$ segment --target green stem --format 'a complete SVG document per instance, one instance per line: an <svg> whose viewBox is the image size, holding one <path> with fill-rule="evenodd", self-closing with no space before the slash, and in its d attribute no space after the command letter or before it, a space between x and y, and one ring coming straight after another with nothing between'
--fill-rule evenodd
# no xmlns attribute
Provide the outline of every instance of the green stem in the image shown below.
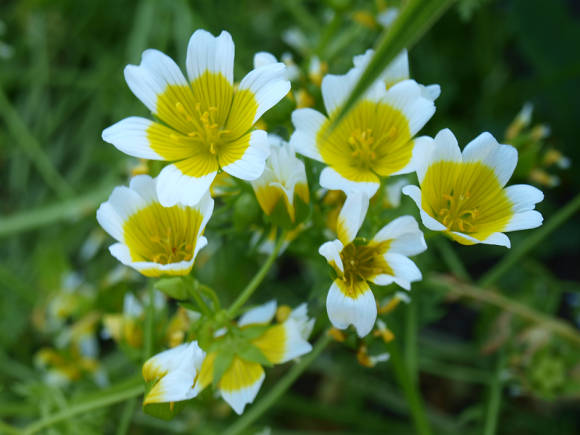
<svg viewBox="0 0 580 435"><path fill-rule="evenodd" d="M496 368L491 385L490 384L489 396L487 405L484 429L484 435L494 435L496 431L499 414L502 395L501 396L503 383L502 374L504 368L505 358L505 350L501 348L497 357L497 363Z"/></svg>
<svg viewBox="0 0 580 435"><path fill-rule="evenodd" d="M402 357L395 339L386 345L390 355L390 365L393 369L397 381L404 393L412 415L414 425L417 433L421 435L431 435L429 423L426 416L418 387L418 383L413 381L408 372L403 358Z"/></svg>
<svg viewBox="0 0 580 435"><path fill-rule="evenodd" d="M116 387L110 394L105 393L92 400L88 400L83 403L79 403L68 408L62 411L48 416L25 427L22 432L23 435L31 435L45 428L83 413L93 410L109 406L137 396L144 392L144 386L141 379L137 379L138 385L135 385L135 381L130 382L128 386L120 390Z"/></svg>
<svg viewBox="0 0 580 435"><path fill-rule="evenodd" d="M580 345L580 334L577 330L567 323L556 319L542 313L538 312L527 306L513 300L499 293L481 289L481 288L459 282L451 278L440 275L432 275L427 279L426 283L430 284L431 288L438 289L460 296L467 297L493 305L497 306L503 310L514 314L534 323L541 325L543 329L548 330L572 342L576 345Z"/></svg>
<svg viewBox="0 0 580 435"><path fill-rule="evenodd" d="M225 435L236 435L243 431L267 411L291 386L295 381L306 369L322 352L330 342L332 337L326 332L318 339L310 353L300 359L300 362L293 366L284 377L280 379L276 385L241 417L233 424L225 430Z"/></svg>
<svg viewBox="0 0 580 435"><path fill-rule="evenodd" d="M244 305L264 279L276 259L285 239L285 232L281 232L272 252L260 269L230 307L227 312L229 318L234 318L238 312L240 308Z"/></svg>
<svg viewBox="0 0 580 435"><path fill-rule="evenodd" d="M148 303L145 322L145 337L144 346L143 353L144 351L143 359L144 363L148 359L153 355L154 343L154 334L155 306L154 297L155 291L154 287L151 282L148 289Z"/></svg>
<svg viewBox="0 0 580 435"><path fill-rule="evenodd" d="M580 193L569 202L548 220L546 224L533 232L513 249L494 267L479 280L478 284L482 287L487 287L492 285L512 267L520 261L523 256L540 244L543 240L560 226L580 209Z"/></svg>
<svg viewBox="0 0 580 435"><path fill-rule="evenodd" d="M0 218L0 238L12 235L46 226L65 220L74 220L85 216L93 212L102 201L106 199L113 187L112 184L107 183L82 196L47 206L29 210L9 216Z"/></svg>
<svg viewBox="0 0 580 435"><path fill-rule="evenodd" d="M5 123L16 143L20 144L22 149L35 166L47 185L51 187L60 197L65 197L70 196L73 192L72 188L56 169L37 139L31 133L20 115L13 106L8 99L2 88L0 86L0 115L5 119Z"/></svg>
<svg viewBox="0 0 580 435"><path fill-rule="evenodd" d="M213 310L214 312L218 312L221 308L221 304L217 295L214 290L210 287L206 285L199 283L198 287L201 292L205 294L211 299L213 306Z"/></svg>
<svg viewBox="0 0 580 435"><path fill-rule="evenodd" d="M415 294L408 306L407 306L405 334L405 362L408 368L408 372L411 378L412 382L416 383L418 381L417 366L417 306L418 300Z"/></svg>
<svg viewBox="0 0 580 435"><path fill-rule="evenodd" d="M130 427L131 422L134 414L138 399L134 398L127 401L123 409L123 412L120 419L117 431L117 435L126 435Z"/></svg>
<svg viewBox="0 0 580 435"><path fill-rule="evenodd" d="M189 293L193 298L200 309L205 316L211 316L212 312L206 303L203 299L199 291L200 291L201 284L197 281L194 281L193 286Z"/></svg>
<svg viewBox="0 0 580 435"><path fill-rule="evenodd" d="M448 240L444 237L438 237L433 240L436 247L439 251L444 262L452 273L458 278L464 281L468 282L472 281L471 277L468 272L463 263L457 254L454 248Z"/></svg>

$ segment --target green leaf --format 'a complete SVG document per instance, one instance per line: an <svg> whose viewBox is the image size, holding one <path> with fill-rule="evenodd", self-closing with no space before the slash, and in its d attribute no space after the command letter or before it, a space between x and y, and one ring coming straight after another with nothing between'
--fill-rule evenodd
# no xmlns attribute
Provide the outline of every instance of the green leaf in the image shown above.
<svg viewBox="0 0 580 435"><path fill-rule="evenodd" d="M375 49L375 53L334 120L333 126L336 126L353 107L366 90L374 83L389 64L404 48L411 48L436 21L451 4L455 0L410 0L391 27L386 30Z"/></svg>
<svg viewBox="0 0 580 435"><path fill-rule="evenodd" d="M212 384L215 389L218 383L227 369L231 366L235 355L234 348L231 346L224 346L221 351L217 353L214 363L213 379Z"/></svg>
<svg viewBox="0 0 580 435"><path fill-rule="evenodd" d="M164 278L160 279L155 283L154 287L158 290L170 297L174 299L181 300L187 299L190 291L191 283L183 277L172 277L170 278ZM197 311L197 307L193 310Z"/></svg>
<svg viewBox="0 0 580 435"><path fill-rule="evenodd" d="M257 338L265 333L272 325L252 325L244 328L240 330L240 334L244 339L249 341Z"/></svg>
<svg viewBox="0 0 580 435"><path fill-rule="evenodd" d="M273 365L271 361L269 361L259 348L252 344L248 342L246 343L240 343L236 353L243 359L247 361L258 363L264 366L270 367Z"/></svg>

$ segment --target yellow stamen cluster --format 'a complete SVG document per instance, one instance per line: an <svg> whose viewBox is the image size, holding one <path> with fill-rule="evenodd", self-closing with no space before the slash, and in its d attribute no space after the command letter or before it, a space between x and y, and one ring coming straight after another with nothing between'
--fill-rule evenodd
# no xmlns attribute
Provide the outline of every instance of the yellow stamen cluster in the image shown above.
<svg viewBox="0 0 580 435"><path fill-rule="evenodd" d="M442 194L445 206L439 209L437 213L442 220L441 221L446 227L453 231L470 232L476 231L475 222L479 216L479 211L477 207L473 208L467 208L468 201L471 197L470 192L461 193L457 193L452 190L449 194Z"/></svg>
<svg viewBox="0 0 580 435"><path fill-rule="evenodd" d="M173 232L171 227L165 228L165 233L160 233L149 235L149 239L157 248L149 260L156 263L163 264L167 264L191 260L193 253L193 245L182 239L174 232Z"/></svg>
<svg viewBox="0 0 580 435"><path fill-rule="evenodd" d="M342 278L351 297L356 298L356 285L357 283L369 280L375 276L381 274L392 274L392 271L382 256L388 248L388 243L382 243L374 243L362 246L351 243L344 247L340 254L344 270Z"/></svg>

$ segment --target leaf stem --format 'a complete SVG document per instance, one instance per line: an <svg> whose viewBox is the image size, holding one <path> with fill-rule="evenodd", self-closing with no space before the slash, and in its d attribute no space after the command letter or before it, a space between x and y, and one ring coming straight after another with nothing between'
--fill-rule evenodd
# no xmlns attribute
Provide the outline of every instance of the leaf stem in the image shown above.
<svg viewBox="0 0 580 435"><path fill-rule="evenodd" d="M23 435L30 435L40 431L44 428L75 416L92 410L109 406L137 396L144 392L144 386L141 378L137 378L128 383L129 385L122 389L116 388L112 388L110 393L101 394L97 397L72 406L62 411L48 416L25 427L22 432Z"/></svg>
<svg viewBox="0 0 580 435"><path fill-rule="evenodd" d="M278 255L285 239L285 232L281 232L273 250L265 262L249 283L230 307L227 312L228 318L234 318L237 314L239 310L248 300L266 276Z"/></svg>
<svg viewBox="0 0 580 435"><path fill-rule="evenodd" d="M567 220L575 214L580 208L580 193L569 202L548 220L547 223L532 233L525 239L515 247L494 267L485 274L478 282L479 286L484 287L488 287L495 283L500 278L525 255L532 250L544 240L549 235L563 224Z"/></svg>
<svg viewBox="0 0 580 435"><path fill-rule="evenodd" d="M267 411L291 386L295 381L317 357L318 357L331 341L331 337L326 331L318 340L310 353L300 359L300 361L290 369L286 375L279 380L277 384L242 416L225 431L224 435L236 435L243 431Z"/></svg>
<svg viewBox="0 0 580 435"><path fill-rule="evenodd" d="M417 433L421 435L431 435L431 430L426 415L418 387L418 383L413 380L407 370L406 365L395 339L386 345L391 357L389 361L395 375L396 380L403 391L410 409L413 420Z"/></svg>
<svg viewBox="0 0 580 435"><path fill-rule="evenodd" d="M497 362L491 385L487 405L483 435L494 435L496 432L497 424L499 415L502 396L502 391L503 381L502 377L505 361L505 349L501 348L497 356Z"/></svg>

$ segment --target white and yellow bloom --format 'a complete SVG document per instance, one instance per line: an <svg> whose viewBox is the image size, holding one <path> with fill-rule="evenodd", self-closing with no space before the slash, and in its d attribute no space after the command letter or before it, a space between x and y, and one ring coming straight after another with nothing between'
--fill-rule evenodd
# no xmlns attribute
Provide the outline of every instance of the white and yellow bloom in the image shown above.
<svg viewBox="0 0 580 435"><path fill-rule="evenodd" d="M372 330L377 314L377 305L373 294L369 286L369 282L379 285L387 285L394 283L409 291L412 283L421 279L422 275L419 269L408 257L423 252L426 248L424 238L414 218L410 216L404 216L397 218L385 226L366 244L355 239L365 217L368 207L368 197L361 192L348 195L338 219L337 226L338 239L324 243L319 249L319 253L324 256L335 271L337 275L329 291L326 302L329 319L335 328L344 329L353 324L359 336L364 337Z"/></svg>
<svg viewBox="0 0 580 435"><path fill-rule="evenodd" d="M266 359L273 364L281 364L296 358L311 351L312 347L307 340L313 328L314 319L308 319L306 304L302 304L291 312L285 320L268 328L256 338L252 339L251 344L259 349ZM247 404L253 402L266 376L261 363L247 360L237 353L217 384L218 392L237 414L241 414ZM263 305L247 311L239 320L237 324L242 330L253 326L268 325L276 315L276 302L272 301ZM200 391L213 382L214 366L218 352L210 352L204 361L200 371L197 385Z"/></svg>
<svg viewBox="0 0 580 435"><path fill-rule="evenodd" d="M298 79L300 75L300 70L294 62L291 53L284 53L281 58L281 61L285 64L286 68L285 76L289 81L293 81ZM259 68L268 65L274 64L278 62L277 58L272 54L265 51L260 51L262 52L257 52L254 56L253 62L254 68Z"/></svg>
<svg viewBox="0 0 580 435"><path fill-rule="evenodd" d="M234 46L230 33L223 31L217 38L203 30L196 30L189 42L186 62L187 80L172 59L159 51L150 49L143 53L140 66L128 65L125 69L125 77L130 90L165 124L139 117L129 117L104 130L103 139L129 155L141 158L173 162L161 171L157 188L160 203L164 206L172 206L180 202L186 205L195 205L209 188L219 169L243 180L252 180L261 176L268 153L266 132L252 128L262 115L288 93L291 84L285 78L285 66L281 63L270 64L253 70L235 88L233 80Z"/></svg>
<svg viewBox="0 0 580 435"><path fill-rule="evenodd" d="M266 163L265 169L261 177L251 183L259 203L266 216L272 216L279 203L283 203L283 207L292 223L296 222L296 201L301 200L304 204L309 204L309 192L304 163L296 157L293 149L289 144L276 135L269 135L270 147L270 155Z"/></svg>
<svg viewBox="0 0 580 435"><path fill-rule="evenodd" d="M155 403L175 402L190 399L197 396L200 390L195 382L206 354L199 346L197 342L193 341L162 352L147 360L143 366L142 373L145 381L154 383L152 387L146 394L144 400L144 405Z"/></svg>
<svg viewBox="0 0 580 435"><path fill-rule="evenodd" d="M325 188L342 190L346 193L353 191L363 191L370 197L375 194L380 184L381 177L411 172L415 170L415 159L424 147L425 138L414 138L417 133L431 117L435 111L433 100L425 97L422 87L412 80L402 80L388 88L382 80L378 80L334 129L329 128L361 74L362 69L355 67L345 75L326 75L322 82L322 94L328 118L314 109L306 108L295 110L291 117L296 130L289 141L295 150L305 156L329 165L321 172L320 183Z"/></svg>
<svg viewBox="0 0 580 435"><path fill-rule="evenodd" d="M122 263L138 271L145 276L154 277L165 275L184 275L190 273L198 251L207 244L207 239L202 234L213 210L214 201L207 193L196 206L187 206L180 204L169 207L162 206L157 195L158 180L146 175L133 177L129 187L121 186L114 189L107 202L101 204L97 212L97 219L100 225L114 238L118 241L109 248L112 255Z"/></svg>
<svg viewBox="0 0 580 435"><path fill-rule="evenodd" d="M504 187L511 176L517 164L517 151L513 146L499 144L489 132L482 133L468 144L462 153L452 132L446 129L439 132L435 138L432 151L426 154L419 164L417 171L420 186L406 186L402 192L411 197L418 207L424 225L434 231L442 231L461 244L469 245L480 243L500 245L510 248L510 242L504 232L538 227L543 223L542 215L534 209L535 204L543 200L543 192L529 185L515 185Z"/></svg>

